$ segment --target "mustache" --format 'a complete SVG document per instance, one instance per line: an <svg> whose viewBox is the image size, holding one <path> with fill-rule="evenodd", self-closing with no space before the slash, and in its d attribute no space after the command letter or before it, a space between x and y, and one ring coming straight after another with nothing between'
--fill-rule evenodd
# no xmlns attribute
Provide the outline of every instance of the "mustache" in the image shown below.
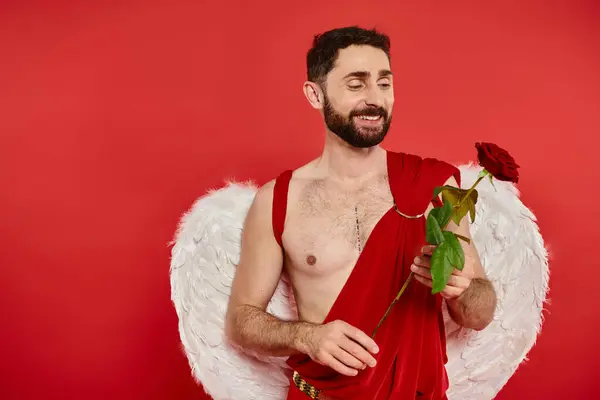
<svg viewBox="0 0 600 400"><path fill-rule="evenodd" d="M387 112L384 108L380 107L371 107L367 108L358 110L354 110L350 112L349 117L360 116L360 115L367 116L379 116L387 118Z"/></svg>

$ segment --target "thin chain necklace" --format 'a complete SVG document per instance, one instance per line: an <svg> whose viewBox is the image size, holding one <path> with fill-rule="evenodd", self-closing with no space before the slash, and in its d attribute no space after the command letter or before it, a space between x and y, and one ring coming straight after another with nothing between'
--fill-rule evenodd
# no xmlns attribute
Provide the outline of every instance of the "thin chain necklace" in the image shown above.
<svg viewBox="0 0 600 400"><path fill-rule="evenodd" d="M357 239L357 245L359 253L363 250L361 248L360 229L359 220L358 215L357 206L355 206L356 227Z"/></svg>

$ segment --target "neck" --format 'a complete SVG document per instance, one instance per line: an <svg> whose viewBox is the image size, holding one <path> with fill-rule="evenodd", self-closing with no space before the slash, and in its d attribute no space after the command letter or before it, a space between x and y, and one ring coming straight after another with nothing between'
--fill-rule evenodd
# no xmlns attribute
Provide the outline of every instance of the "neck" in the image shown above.
<svg viewBox="0 0 600 400"><path fill-rule="evenodd" d="M322 171L324 175L342 181L359 181L369 178L382 172L386 167L386 163L382 161L386 153L384 149L379 146L375 146L368 148L356 148L349 145L333 133L328 131L326 135L325 143L323 151L320 157L318 158L316 167Z"/></svg>

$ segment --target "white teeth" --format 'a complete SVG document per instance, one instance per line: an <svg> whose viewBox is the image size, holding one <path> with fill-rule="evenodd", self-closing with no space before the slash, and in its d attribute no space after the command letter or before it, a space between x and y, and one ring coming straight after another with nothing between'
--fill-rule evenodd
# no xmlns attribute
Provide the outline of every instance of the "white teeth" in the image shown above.
<svg viewBox="0 0 600 400"><path fill-rule="evenodd" d="M360 115L362 116L358 116L358 118L367 120L371 120L374 121L379 119L379 116L364 116Z"/></svg>

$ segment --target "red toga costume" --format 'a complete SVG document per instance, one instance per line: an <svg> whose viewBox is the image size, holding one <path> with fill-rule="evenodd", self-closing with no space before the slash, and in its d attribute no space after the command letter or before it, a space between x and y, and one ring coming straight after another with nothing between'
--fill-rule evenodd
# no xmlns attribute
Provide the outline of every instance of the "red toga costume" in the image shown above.
<svg viewBox="0 0 600 400"><path fill-rule="evenodd" d="M287 363L299 376L319 390L324 398L372 400L445 399L448 386L445 364L447 360L441 295L431 295L431 289L413 280L379 329L374 339L381 350L375 356L378 364L373 368L368 367L353 377L341 375L330 368L316 363L306 355L291 356ZM440 205L438 199L432 199L435 186L442 186L451 175L460 183L460 172L456 167L435 159L425 159L409 154L388 152L387 159L390 187L396 206L389 209L375 226L352 272L324 321L343 320L363 331L370 336L410 273L410 267L425 242L425 212L429 204ZM281 246L287 205L287 193L292 171L285 171L276 180L273 203L273 224L275 237ZM311 398L291 382L287 400L303 400Z"/></svg>

